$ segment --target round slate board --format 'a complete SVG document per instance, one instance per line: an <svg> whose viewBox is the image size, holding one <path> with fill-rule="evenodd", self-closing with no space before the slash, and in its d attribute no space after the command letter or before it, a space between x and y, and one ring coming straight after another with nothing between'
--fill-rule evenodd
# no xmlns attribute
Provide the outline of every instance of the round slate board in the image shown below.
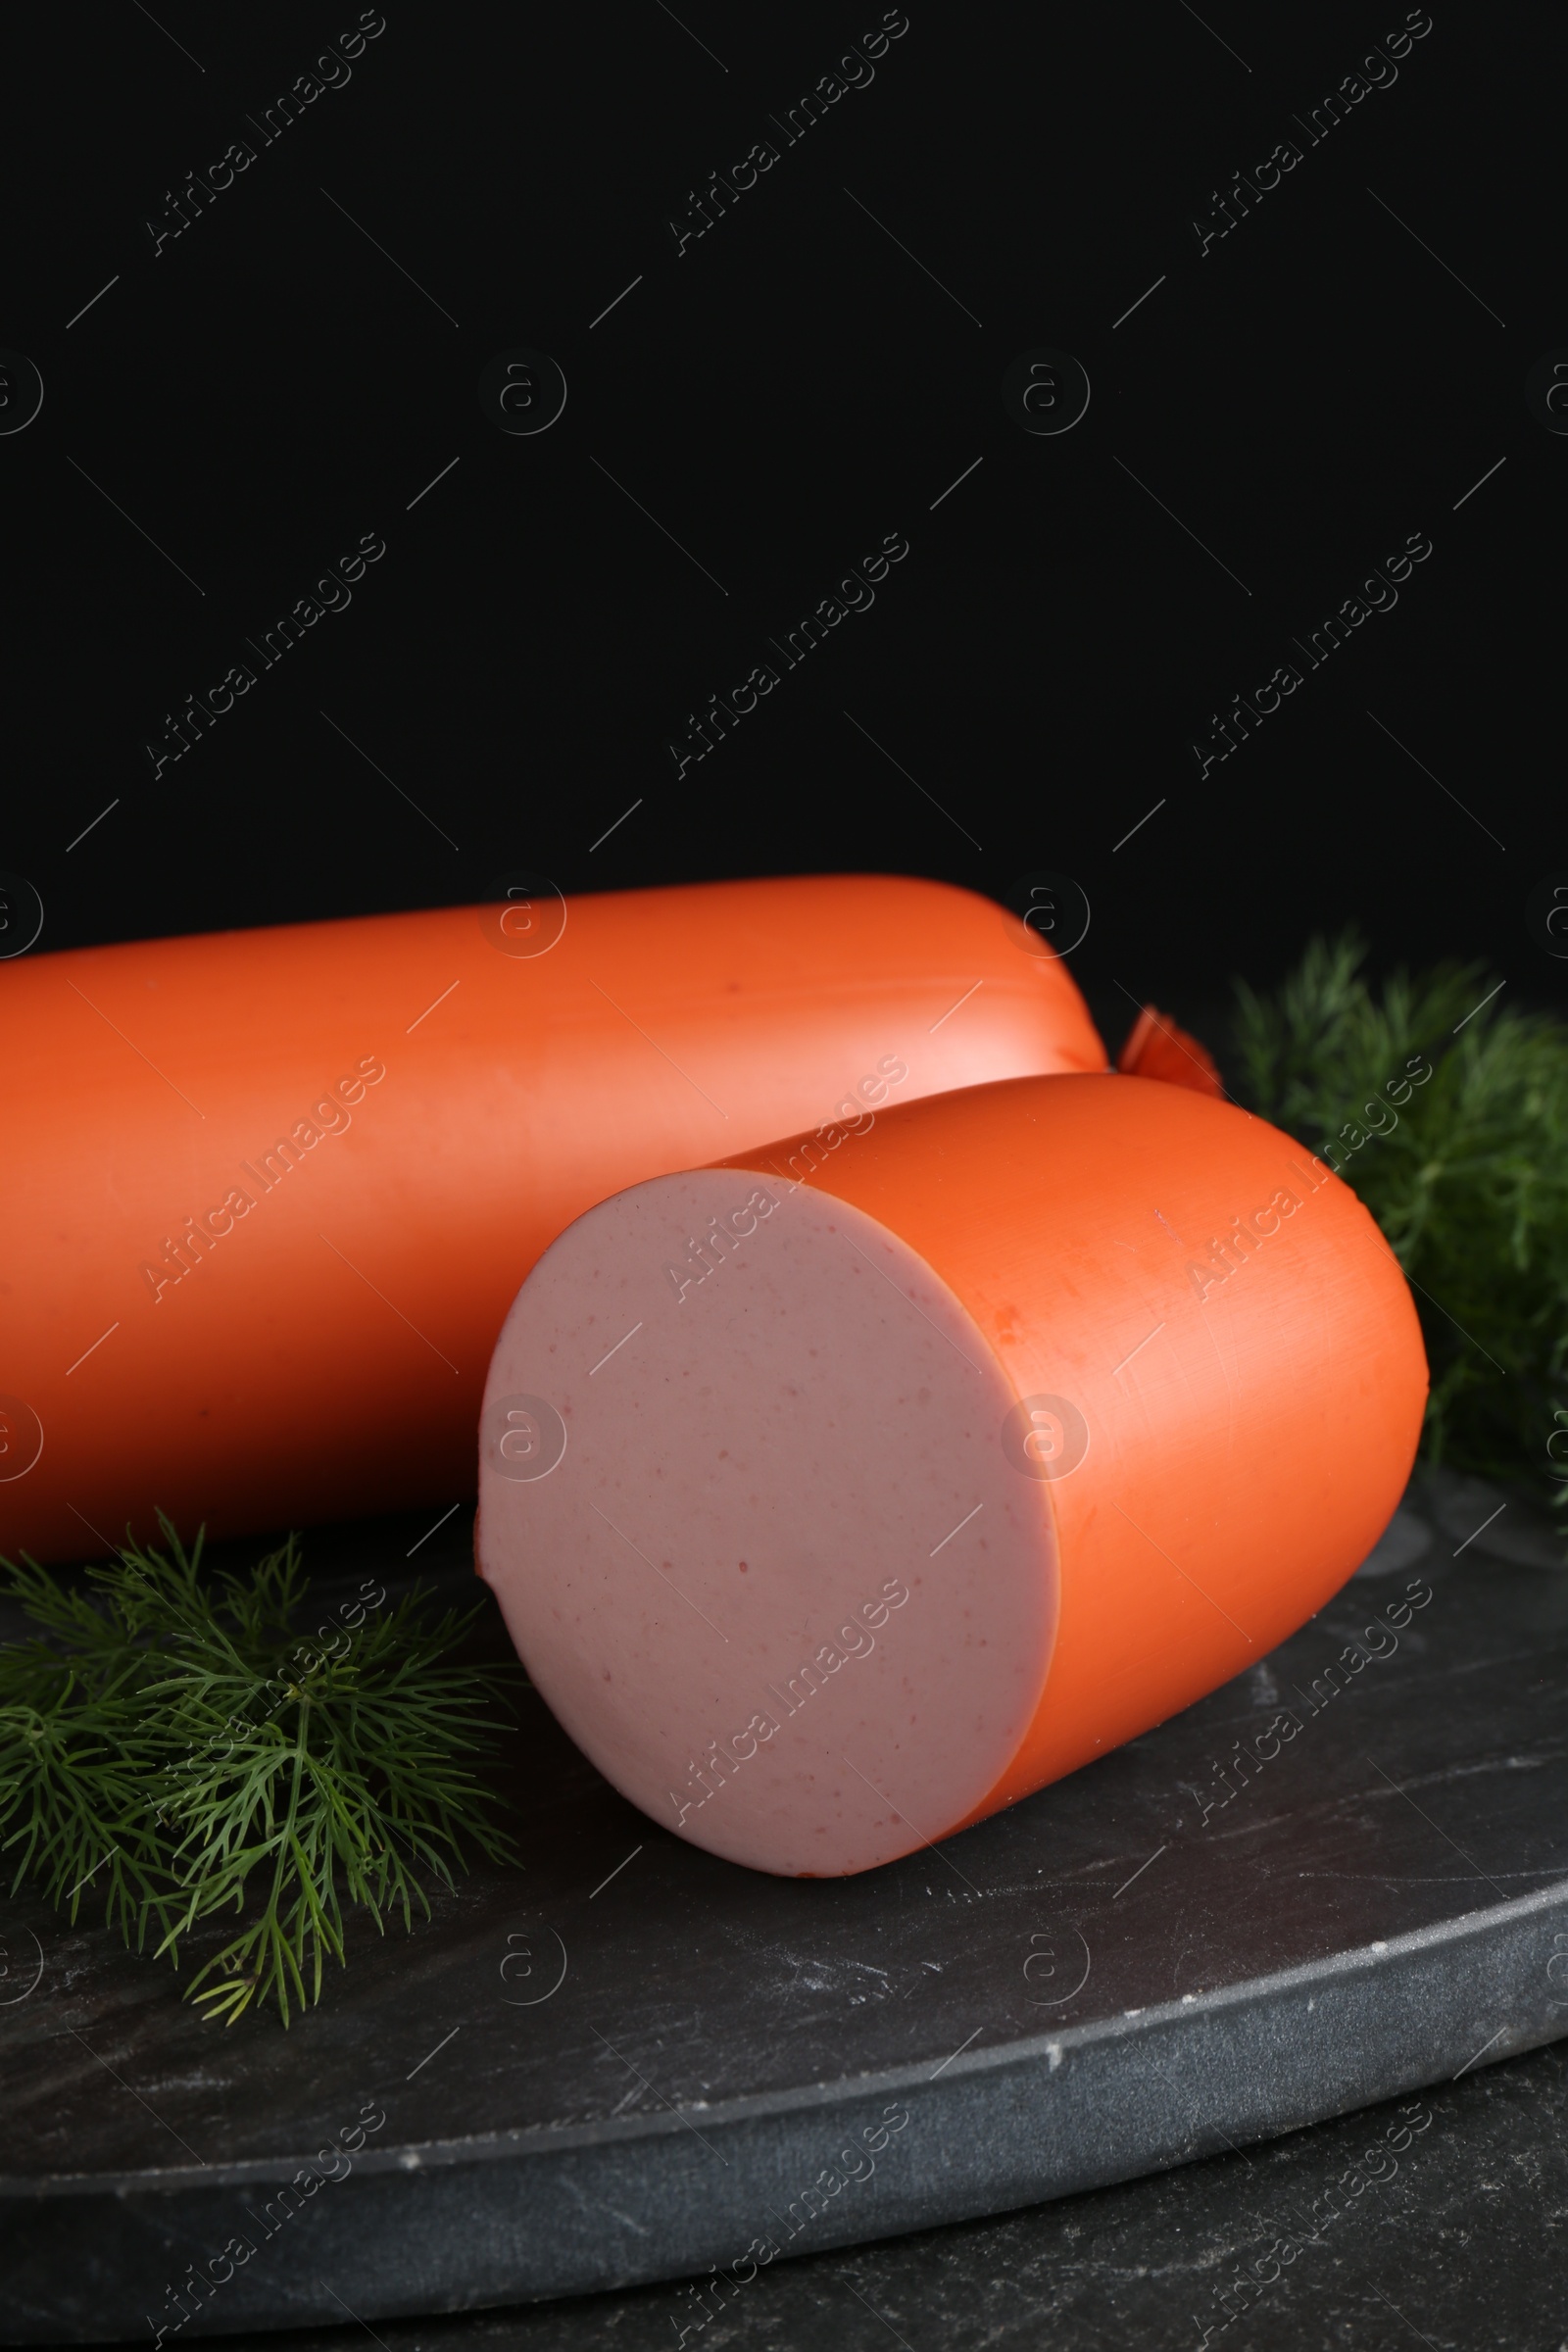
<svg viewBox="0 0 1568 2352"><path fill-rule="evenodd" d="M178 1998L180 1980L82 1921L74 1932L25 1894L1 1907L0 2047L7 2120L0 2230L5 2342L108 2341L455 2311L755 2264L1039 2202L1261 2139L1478 2068L1568 2032L1568 1580L1516 1502L1478 1535L1500 1494L1444 1478L1420 1480L1378 1553L1318 1619L1241 1678L1159 1730L943 1846L854 1881L783 1882L746 1873L664 1835L607 1788L529 1693L508 1779L526 1869L465 1880L411 1936L360 1926L319 2005L284 2032L271 2017L207 2026ZM413 1552L417 1522L318 1530L306 1548L318 1585L423 1570L443 1597L471 1598L462 1513ZM505 1649L489 1608L478 1651Z"/></svg>

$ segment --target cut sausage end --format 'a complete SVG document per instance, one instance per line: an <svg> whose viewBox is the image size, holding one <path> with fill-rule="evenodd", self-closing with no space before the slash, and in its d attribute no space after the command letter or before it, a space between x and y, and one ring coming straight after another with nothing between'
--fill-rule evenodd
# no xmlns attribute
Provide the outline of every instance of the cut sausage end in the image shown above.
<svg viewBox="0 0 1568 2352"><path fill-rule="evenodd" d="M870 1869L942 1838L983 1806L1036 1718L1055 1630L1058 1572L1049 1484L1007 1459L1018 1396L973 1318L920 1254L873 1217L823 1192L722 1168L661 1178L616 1195L573 1223L541 1258L514 1303L492 1361L481 1422L477 1556L532 1680L565 1729L614 1786L655 1820L713 1853L780 1875L829 1877Z"/></svg>

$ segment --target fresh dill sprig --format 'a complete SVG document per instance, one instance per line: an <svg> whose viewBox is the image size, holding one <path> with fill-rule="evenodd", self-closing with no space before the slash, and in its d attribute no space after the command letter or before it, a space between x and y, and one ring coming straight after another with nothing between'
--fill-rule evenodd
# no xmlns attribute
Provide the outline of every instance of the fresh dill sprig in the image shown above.
<svg viewBox="0 0 1568 2352"><path fill-rule="evenodd" d="M324 1959L345 1960L343 1902L364 1906L383 1933L387 1912L430 1914L425 1877L451 1887L466 1842L495 1864L515 1860L514 1845L487 1816L494 1799L469 1768L495 1746L495 1702L505 1698L509 1671L442 1665L478 1611L425 1618L417 1589L386 1610L384 1590L342 1605L325 1648L290 1631L305 1586L296 1538L245 1575L201 1573L201 1535L188 1552L162 1512L166 1550L129 1544L115 1563L88 1570L87 1590L67 1591L36 1563L0 1561L0 1584L42 1631L29 1641L0 1646L0 1851L21 1848L11 1891L30 1875L74 1921L89 1886L106 1895L106 1921L177 1962L179 1938L218 1911L232 1908L242 1922L232 1939L202 1966L187 1990L207 2014L232 2023L256 2000L274 1999L286 2027L292 2006L318 1999Z"/></svg>
<svg viewBox="0 0 1568 2352"><path fill-rule="evenodd" d="M1326 1158L1373 1212L1413 1286L1433 1379L1422 1448L1431 1460L1532 1488L1568 1522L1568 1025L1547 1015L1514 1012L1498 1004L1496 978L1478 964L1447 963L1413 978L1398 972L1375 993L1360 972L1366 950L1354 934L1312 941L1298 967L1272 996L1260 997L1239 982L1237 1039L1245 1094L1254 1107Z"/></svg>

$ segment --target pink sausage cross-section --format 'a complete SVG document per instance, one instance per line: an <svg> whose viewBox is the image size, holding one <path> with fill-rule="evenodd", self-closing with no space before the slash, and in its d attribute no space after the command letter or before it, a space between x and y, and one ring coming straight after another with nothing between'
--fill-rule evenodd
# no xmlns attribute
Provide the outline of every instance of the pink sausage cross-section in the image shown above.
<svg viewBox="0 0 1568 2352"><path fill-rule="evenodd" d="M656 1818L729 1858L791 1876L856 1873L906 1851L927 1821L936 1835L992 1788L1027 1729L1045 1674L1054 1617L1051 1520L1042 1486L1010 1476L996 1439L1013 1395L960 1301L900 1239L840 1200L710 1169L636 1186L574 1224L536 1269L501 1338L485 1405L479 1552L530 1672L564 1727L621 1791ZM720 1269L693 1296L702 1269L688 1248L704 1238Z"/></svg>

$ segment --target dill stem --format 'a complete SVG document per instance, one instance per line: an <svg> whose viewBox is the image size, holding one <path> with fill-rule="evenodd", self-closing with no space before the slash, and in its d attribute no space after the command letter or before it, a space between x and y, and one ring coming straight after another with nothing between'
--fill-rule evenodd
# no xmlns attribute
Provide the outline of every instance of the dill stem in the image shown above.
<svg viewBox="0 0 1568 2352"><path fill-rule="evenodd" d="M275 1917L291 1850L295 1842L294 1833L298 1814L300 1789L308 1742L307 1738L310 1701L309 1690L301 1686L299 1699L300 1714L296 1737L294 1766L286 1820L279 1838L272 1890L265 1916Z"/></svg>

